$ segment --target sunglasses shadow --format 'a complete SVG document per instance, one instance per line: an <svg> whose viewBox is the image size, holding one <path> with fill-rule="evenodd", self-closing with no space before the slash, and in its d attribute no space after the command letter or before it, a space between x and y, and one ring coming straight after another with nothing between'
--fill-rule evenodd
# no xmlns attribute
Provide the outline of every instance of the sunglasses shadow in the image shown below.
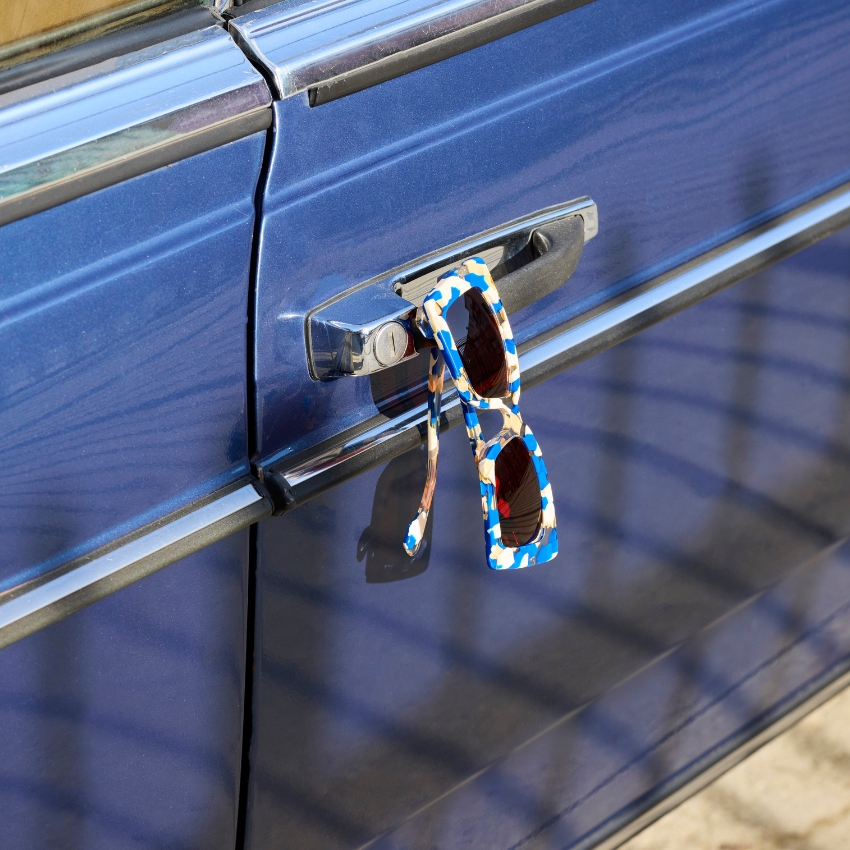
<svg viewBox="0 0 850 850"><path fill-rule="evenodd" d="M358 562L365 560L365 579L367 583L386 583L412 578L425 572L429 564L433 521L433 507L429 517L421 547L414 558L407 557L402 545L409 524L416 515L426 478L427 450L423 447L411 450L389 462L380 475L375 490L370 524L363 531L358 542L356 555Z"/></svg>

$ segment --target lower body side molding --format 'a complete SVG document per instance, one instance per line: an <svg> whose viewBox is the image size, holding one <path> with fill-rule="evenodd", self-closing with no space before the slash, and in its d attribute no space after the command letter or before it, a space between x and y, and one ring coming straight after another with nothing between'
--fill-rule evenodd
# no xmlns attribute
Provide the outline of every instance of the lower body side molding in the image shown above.
<svg viewBox="0 0 850 850"><path fill-rule="evenodd" d="M174 514L165 517L110 545L0 594L0 649L81 609L271 514L272 502L254 483L243 480L211 495Z"/></svg>

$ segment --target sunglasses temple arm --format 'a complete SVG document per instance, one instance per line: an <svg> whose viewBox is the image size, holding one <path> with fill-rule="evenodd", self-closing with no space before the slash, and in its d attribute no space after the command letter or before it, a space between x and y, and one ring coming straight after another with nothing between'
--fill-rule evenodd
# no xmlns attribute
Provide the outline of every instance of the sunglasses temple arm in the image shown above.
<svg viewBox="0 0 850 850"><path fill-rule="evenodd" d="M430 351L430 366L428 380L427 465L426 482L421 502L415 519L410 523L404 543L405 552L412 558L419 549L423 538L433 498L436 482L439 445L440 412L444 373L444 363L438 347L432 347Z"/></svg>

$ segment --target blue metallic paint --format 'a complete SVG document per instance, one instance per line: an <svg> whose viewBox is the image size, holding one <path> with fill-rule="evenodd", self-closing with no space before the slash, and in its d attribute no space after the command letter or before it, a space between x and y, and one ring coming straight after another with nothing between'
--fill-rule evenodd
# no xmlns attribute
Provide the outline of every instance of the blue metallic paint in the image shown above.
<svg viewBox="0 0 850 850"><path fill-rule="evenodd" d="M246 316L256 188L266 135L260 133L0 228L3 283L0 287L0 397L0 512L1 590L170 511L247 473L246 380Z"/></svg>
<svg viewBox="0 0 850 850"><path fill-rule="evenodd" d="M130 850L234 850L241 762L249 532L244 530L0 652L0 846L6 850Z"/></svg>
<svg viewBox="0 0 850 850"><path fill-rule="evenodd" d="M641 803L658 799L750 737L763 720L775 719L847 668L850 623L850 547L844 546L794 570L784 581L638 673L494 763L471 783L459 788L369 846L377 850L442 847L511 848L588 848L641 812ZM647 630L619 623L619 640L647 641ZM551 695L535 693L529 701Z"/></svg>
<svg viewBox="0 0 850 850"><path fill-rule="evenodd" d="M345 380L318 386L309 379L304 350L303 315L322 300L400 263L517 216L587 193L599 203L601 228L569 286L514 319L518 342L563 320L600 299L660 272L849 177L845 134L850 108L843 94L850 86L846 46L850 32L850 8L840 0L741 2L706 4L688 0L637 5L626 0L605 0L433 66L311 110L304 94L276 103L276 140L265 198L257 293L257 412L259 457L296 451L375 412L367 381Z"/></svg>
<svg viewBox="0 0 850 850"><path fill-rule="evenodd" d="M477 485L461 428L442 435L440 478L433 509L440 534L426 533L420 560L409 561L397 543L418 499L425 451L409 453L279 518L261 522L258 535L256 664L248 845L252 850L357 848L389 829L379 848L567 848L614 824L645 798L675 784L680 774L718 755L764 715L781 709L806 688L846 666L850 645L850 314L850 230L836 236L523 394L523 407L546 449L548 470L558 499L561 557L535 569L493 574L480 563L479 542L467 532L479 522Z"/></svg>
<svg viewBox="0 0 850 850"><path fill-rule="evenodd" d="M394 829L377 847L573 847L814 681L845 663L850 649L848 518L850 507L849 235L841 235L524 395L523 406L543 444L560 507L561 559L530 571L493 575L480 564L479 497L461 429L445 434L435 512L442 528L410 562L398 543L417 503L425 456L414 451L260 528L249 848L352 848ZM375 412L368 381L310 382L304 357L303 314L318 301L406 260L534 209L588 192L599 202L603 226L569 287L513 321L520 341L846 177L849 8L836 0L699 3L691 0L644 4L607 0L418 72L310 111L303 95L276 105L277 135L264 207L257 299L258 446L262 457L299 448ZM0 567L0 590L246 473L245 326L254 193L265 137L259 134L0 229L0 345L11 354L0 367L0 548L13 556ZM240 763L248 535L243 532L0 652L0 840L17 848L234 847Z"/></svg>

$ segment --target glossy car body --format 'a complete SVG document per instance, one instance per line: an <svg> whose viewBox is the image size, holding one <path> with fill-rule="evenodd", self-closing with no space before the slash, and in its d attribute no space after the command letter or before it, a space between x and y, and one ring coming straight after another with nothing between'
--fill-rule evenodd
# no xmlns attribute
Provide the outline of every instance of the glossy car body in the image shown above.
<svg viewBox="0 0 850 850"><path fill-rule="evenodd" d="M39 81L14 68L0 98L0 344L3 354L0 616L0 847L564 848L611 847L843 676L850 646L848 407L848 117L850 11L837 0L736 2L430 3L353 2L253 5L225 10L226 23L193 9L167 37L121 36ZM425 481L420 358L371 375L318 381L311 370L308 325L319 307L376 292L423 257L533 213L589 196L600 221L567 283L511 316L523 373L522 413L542 445L557 504L560 552L555 562L501 575L486 569L477 481L454 397L445 395L439 485L421 553L409 560L401 546Z"/></svg>

